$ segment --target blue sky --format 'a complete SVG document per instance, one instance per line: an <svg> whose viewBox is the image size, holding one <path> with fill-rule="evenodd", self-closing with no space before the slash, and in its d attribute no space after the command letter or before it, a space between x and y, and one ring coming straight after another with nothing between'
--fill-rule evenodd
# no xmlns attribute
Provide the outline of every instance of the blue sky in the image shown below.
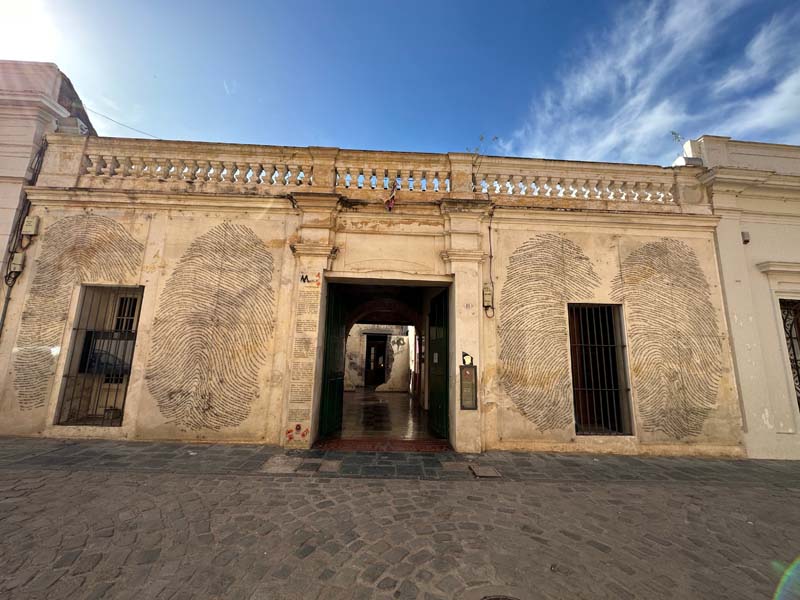
<svg viewBox="0 0 800 600"><path fill-rule="evenodd" d="M393 2L383 1L197 2L54 0L2 0L5 19L0 24L0 58L54 61L69 76L88 107L161 138L245 143L447 152L480 146L484 153L572 159L669 164L680 151L669 133L674 129L687 138L711 134L800 145L800 4L797 0L686 0L629 2L459 1ZM143 137L94 114L93 122L101 135Z"/></svg>

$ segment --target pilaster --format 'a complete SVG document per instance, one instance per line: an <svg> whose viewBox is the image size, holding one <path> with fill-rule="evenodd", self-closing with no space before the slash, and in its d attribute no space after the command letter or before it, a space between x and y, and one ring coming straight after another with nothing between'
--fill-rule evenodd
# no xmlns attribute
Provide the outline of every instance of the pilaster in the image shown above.
<svg viewBox="0 0 800 600"><path fill-rule="evenodd" d="M442 211L445 215L448 247L441 255L449 271L453 276L453 285L450 297L450 411L451 443L458 452L482 452L483 443L481 436L484 392L482 386L484 370L481 353L482 287L483 281L482 264L485 257L482 247L482 223L490 204L488 200L471 194L458 195L442 203ZM462 410L460 400L461 383L460 378L463 353L469 354L477 367L478 410Z"/></svg>
<svg viewBox="0 0 800 600"><path fill-rule="evenodd" d="M322 379L324 345L321 341L324 335L326 285L324 273L331 265L336 249L332 244L336 213L338 209L338 197L332 194L303 193L293 195L293 202L301 214L301 223L291 247L295 260L292 338L286 398L286 407L282 440L286 447L309 448L317 435L319 403Z"/></svg>

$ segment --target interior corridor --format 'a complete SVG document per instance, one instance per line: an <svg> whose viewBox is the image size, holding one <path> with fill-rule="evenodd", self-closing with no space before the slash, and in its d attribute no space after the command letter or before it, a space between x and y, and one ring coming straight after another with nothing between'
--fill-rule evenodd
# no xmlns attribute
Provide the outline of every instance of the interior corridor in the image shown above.
<svg viewBox="0 0 800 600"><path fill-rule="evenodd" d="M342 427L339 437L343 439L384 439L407 440L436 439L429 433L425 411L414 407L411 394L399 392L379 392L360 389L344 393Z"/></svg>

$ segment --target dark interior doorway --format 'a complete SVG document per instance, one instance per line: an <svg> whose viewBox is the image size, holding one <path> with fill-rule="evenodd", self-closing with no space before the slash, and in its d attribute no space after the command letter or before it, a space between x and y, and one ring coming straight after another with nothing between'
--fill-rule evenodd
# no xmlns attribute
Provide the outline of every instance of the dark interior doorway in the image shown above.
<svg viewBox="0 0 800 600"><path fill-rule="evenodd" d="M320 405L320 439L360 440L446 440L448 436L449 408L448 354L449 348L447 307L450 289L439 285L380 285L336 282L328 284L324 347L322 395ZM409 369L399 385L396 375L399 364ZM428 360L428 354L436 359L432 364ZM353 375L356 368L362 372Z"/></svg>
<svg viewBox="0 0 800 600"><path fill-rule="evenodd" d="M387 335L373 335L366 336L366 353L364 365L364 388L373 389L386 382L386 361L387 339Z"/></svg>

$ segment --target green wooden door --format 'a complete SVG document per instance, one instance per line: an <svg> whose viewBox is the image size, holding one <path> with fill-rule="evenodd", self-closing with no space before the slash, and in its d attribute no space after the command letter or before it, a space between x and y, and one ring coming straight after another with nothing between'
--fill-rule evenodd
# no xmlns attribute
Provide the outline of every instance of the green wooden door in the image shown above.
<svg viewBox="0 0 800 600"><path fill-rule="evenodd" d="M336 284L329 284L328 289L325 328L325 333L322 388L320 410L320 437L328 436L340 430L342 425L342 418L344 383L346 328L344 307Z"/></svg>
<svg viewBox="0 0 800 600"><path fill-rule="evenodd" d="M449 346L448 333L448 289L432 299L430 308L428 334L428 358L429 426L432 433L441 438L447 438L449 427L449 400L448 355Z"/></svg>

